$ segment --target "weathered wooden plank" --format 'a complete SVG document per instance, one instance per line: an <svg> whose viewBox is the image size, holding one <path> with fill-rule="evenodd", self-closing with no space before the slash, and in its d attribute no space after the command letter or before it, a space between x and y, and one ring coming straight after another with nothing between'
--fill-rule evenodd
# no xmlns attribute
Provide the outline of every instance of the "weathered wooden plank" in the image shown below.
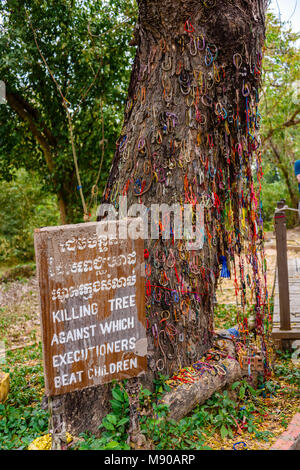
<svg viewBox="0 0 300 470"><path fill-rule="evenodd" d="M116 236L104 235L106 222L41 228L35 231L35 245L40 293L41 317L46 391L47 395L57 395L88 387L110 382L114 379L120 380L140 375L146 370L147 345L144 300L144 278L141 270L144 260L144 240L120 239L118 230L120 222L116 222ZM126 219L126 225L130 224L130 219Z"/></svg>

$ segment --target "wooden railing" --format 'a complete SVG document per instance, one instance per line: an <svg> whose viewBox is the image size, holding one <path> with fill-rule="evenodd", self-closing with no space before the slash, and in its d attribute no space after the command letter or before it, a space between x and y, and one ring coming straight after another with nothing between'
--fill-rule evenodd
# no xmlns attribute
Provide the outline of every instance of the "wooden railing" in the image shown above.
<svg viewBox="0 0 300 470"><path fill-rule="evenodd" d="M285 345L286 347L290 342L290 340L299 339L300 337L300 324L296 318L291 324L290 282L289 275L287 241L286 210L289 210L298 212L298 210L289 208L286 204L285 200L282 200L277 203L277 207L275 211L274 220L276 240L277 260L277 276L278 284L279 306L279 312L274 309L273 322L273 330L272 334L274 339L281 340L281 346ZM296 298L296 306L294 295L295 286L293 284L294 280L292 275L292 298L294 302L292 306L292 314L295 315L295 308L300 310L300 296Z"/></svg>

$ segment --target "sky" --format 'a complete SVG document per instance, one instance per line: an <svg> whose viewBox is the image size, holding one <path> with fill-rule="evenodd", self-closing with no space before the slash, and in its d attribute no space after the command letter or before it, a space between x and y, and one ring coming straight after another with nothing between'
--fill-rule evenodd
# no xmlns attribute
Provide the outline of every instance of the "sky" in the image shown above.
<svg viewBox="0 0 300 470"><path fill-rule="evenodd" d="M281 16L281 20L282 22L290 20L291 21L294 32L300 32L300 0L271 0L269 10L274 12L277 17Z"/></svg>

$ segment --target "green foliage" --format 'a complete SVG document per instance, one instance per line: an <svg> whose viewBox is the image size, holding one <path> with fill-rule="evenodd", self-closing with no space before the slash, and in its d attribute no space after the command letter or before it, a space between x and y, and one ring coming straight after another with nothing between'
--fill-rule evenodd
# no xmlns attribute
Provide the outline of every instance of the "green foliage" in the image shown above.
<svg viewBox="0 0 300 470"><path fill-rule="evenodd" d="M279 364L281 365L275 365L275 367L274 372L276 377L283 377L285 381L291 384L293 384L299 387L299 391L300 389L300 368L295 366L293 367L288 367L285 365Z"/></svg>
<svg viewBox="0 0 300 470"><path fill-rule="evenodd" d="M177 423L173 420L166 420L168 409L165 404L156 404L157 397L161 397L163 391L170 388L163 385L164 376L160 375L159 379L156 382L156 389L153 394L149 390L142 388L140 395L140 403L144 405L146 400L150 400L152 417L141 415L140 420L141 430L149 441L153 442L157 450L181 449L204 449L205 434L201 428L204 422L206 413L202 411L193 412L192 416L182 419ZM127 393L118 383L112 390L113 399L110 401L113 411L104 417L101 424L102 433L100 439L88 433L81 434L82 441L77 444L72 448L82 450L129 450L127 429L129 425L129 402Z"/></svg>
<svg viewBox="0 0 300 470"><path fill-rule="evenodd" d="M160 375L155 383L155 392L141 387L140 398L140 421L141 429L148 441L152 442L156 450L200 450L209 449L205 443L208 436L217 431L223 439L235 437L239 425L245 430L254 435L257 440L268 441L273 434L269 431L258 430L256 426L259 421L255 418L256 414L263 416L268 410L258 397L275 396L280 386L270 380L265 382L261 376L260 387L256 390L245 380L236 381L231 388L231 392L216 393L204 404L195 408L191 414L178 422L167 420L169 408L161 401L164 392L170 389L163 383L168 377ZM5 404L0 406L0 449L26 448L31 441L47 432L48 422L48 413L39 407L44 386L41 343L38 347L34 346L7 353L7 363L3 370L10 373L11 381L11 391ZM103 418L100 428L102 436L96 437L88 433L80 434L81 440L71 448L82 450L129 450L128 439L129 415L129 399L124 387L125 383L114 383L112 388L111 411ZM276 375L289 379L291 384L296 384L299 379L299 370L290 364L290 370L284 365L275 369ZM282 353L282 359L286 361L290 360L290 354ZM288 425L283 413L281 422L282 426Z"/></svg>
<svg viewBox="0 0 300 470"><path fill-rule="evenodd" d="M288 349L284 350L276 350L276 353L281 361L288 361L290 360L292 355L292 351Z"/></svg>
<svg viewBox="0 0 300 470"><path fill-rule="evenodd" d="M24 366L14 370L13 374L11 375L10 382L11 389L8 398L7 403L17 407L27 406L31 404L40 402L40 396L39 391L43 388L44 384L43 369L40 364L35 366Z"/></svg>
<svg viewBox="0 0 300 470"><path fill-rule="evenodd" d="M44 386L43 368L41 362L41 346L26 348L22 351L7 353L7 366L3 370L10 373L10 390L7 401L3 404L0 404L0 450L21 449L26 449L30 442L41 435L47 432L48 426L48 412L40 408L41 392ZM16 361L21 361L25 363L30 360L32 361L37 359L40 361L35 365L31 366L25 365L19 366L15 366Z"/></svg>
<svg viewBox="0 0 300 470"><path fill-rule="evenodd" d="M113 398L110 401L112 408L112 412L106 415L103 419L99 429L103 430L100 439L88 433L84 433L79 436L84 439L74 447L79 450L128 450L131 448L127 443L128 436L126 430L129 424L129 402L127 392L117 383L112 390L112 394Z"/></svg>
<svg viewBox="0 0 300 470"><path fill-rule="evenodd" d="M89 433L81 433L80 436L82 440L77 445L73 446L73 450L130 450L130 446L126 443L125 439L124 441L115 440L112 436L109 440L107 437L103 437L97 438L93 435Z"/></svg>
<svg viewBox="0 0 300 470"><path fill-rule="evenodd" d="M236 304L221 304L219 303L215 305L214 312L215 328L227 329L231 328L235 325L237 316L237 308ZM248 305L245 312L245 315L249 320L253 314L253 306Z"/></svg>
<svg viewBox="0 0 300 470"><path fill-rule="evenodd" d="M219 430L221 435L223 439L228 436L233 437L233 432L232 430L236 428L236 417L237 419L236 403L232 401L229 397L227 392L225 391L223 395L215 393L211 399L207 401L207 403L204 409L209 411L209 422L214 426L214 430Z"/></svg>
<svg viewBox="0 0 300 470"><path fill-rule="evenodd" d="M235 324L237 312L236 305L232 304L226 305L228 304L218 304L220 303L216 304L214 310L214 314L215 324L216 328L222 328L227 329L231 327Z"/></svg>
<svg viewBox="0 0 300 470"><path fill-rule="evenodd" d="M238 396L239 400L242 400L246 398L249 399L253 399L251 398L256 397L261 394L261 390L255 390L246 380L242 380L236 382L231 386L232 390L237 390L238 392Z"/></svg>
<svg viewBox="0 0 300 470"><path fill-rule="evenodd" d="M2 265L0 271L0 283L8 283L13 281L17 281L25 283L29 281L27 280L36 273L36 264L33 262L23 264L19 264L12 267L10 266L8 270L6 269L7 265ZM2 271L3 269L3 275Z"/></svg>
<svg viewBox="0 0 300 470"><path fill-rule="evenodd" d="M290 207L297 208L297 202L299 198L298 185L294 173L294 161L300 158L300 140L298 131L300 107L299 69L300 51L298 45L300 35L292 32L291 24L282 24L273 14L269 13L267 19L266 49L264 58L262 84L263 88L260 110L262 116L261 129L264 178L262 182L262 197L266 229L271 230L273 225L273 217L276 205L279 200L284 198ZM289 213L288 225L292 226L297 218Z"/></svg>
<svg viewBox="0 0 300 470"><path fill-rule="evenodd" d="M0 5L1 26L0 31L0 79L6 83L7 105L0 105L0 177L8 180L14 177L16 169L24 167L29 171L33 170L38 173L40 181L48 191L61 197L68 210L68 221L76 222L83 215L78 191L65 109L62 105L62 97L50 74L49 69L68 104L72 116L75 142L83 189L86 199L90 197L92 187L95 183L101 157L102 124L100 103L103 103L105 139L105 158L99 186L101 192L107 177L122 119L132 59L133 50L128 48L136 15L135 1L121 0L52 0L48 1L32 0L3 0Z"/></svg>
<svg viewBox="0 0 300 470"><path fill-rule="evenodd" d="M34 259L34 249L33 236L34 228L51 225L57 225L59 218L55 197L45 193L38 181L37 177L32 174L28 174L25 170L19 170L16 174L15 179L10 182L2 181L0 188L0 205L1 209L0 230L0 261L11 262L18 260L26 261Z"/></svg>
<svg viewBox="0 0 300 470"><path fill-rule="evenodd" d="M218 431L223 439L235 437L240 426L246 431L254 435L257 440L267 441L274 435L269 431L257 430L254 412L261 414L266 412L265 408L258 404L256 399L262 395L273 393L278 389L277 385L270 381L263 383L257 391L245 380L236 381L232 386L232 393L236 393L236 398L231 398L228 391L221 393L216 393L203 405L196 407L190 415L177 422L168 418L169 409L167 405L163 403L162 398L164 390L163 380L167 378L162 375L155 382L155 390L152 394L148 389L142 388L140 394L140 406L143 411L140 415L140 421L141 431L149 442L152 442L156 450L203 450L210 449L205 443L208 436ZM126 430L129 424L129 406L127 393L118 385L113 388L112 411L104 418L100 427L103 431L101 437L97 438L87 433L82 434L83 441L77 444L74 448L82 450L129 449L126 443L128 436ZM148 412L144 411L148 408Z"/></svg>
<svg viewBox="0 0 300 470"><path fill-rule="evenodd" d="M10 392L6 404L25 406L39 402L41 392L44 386L44 381L42 359L42 346L40 342L38 345L29 346L15 351L7 351L6 358L6 364L2 371L10 373ZM28 362L35 364L33 365L27 365Z"/></svg>
<svg viewBox="0 0 300 470"><path fill-rule="evenodd" d="M109 444L110 445L112 441L118 442L120 444L128 439L127 435L126 430L129 424L129 401L127 393L124 389L121 389L120 385L117 384L112 390L112 394L113 398L110 402L112 407L112 412L104 417L100 426L100 429L105 429L102 433L103 438L107 440L106 449Z"/></svg>
<svg viewBox="0 0 300 470"><path fill-rule="evenodd" d="M269 431L255 431L255 438L258 440L260 440L268 442L271 437L273 437L273 433Z"/></svg>
<svg viewBox="0 0 300 470"><path fill-rule="evenodd" d="M18 408L7 405L0 404L0 450L21 449L26 449L33 440L47 431L48 425L48 413L45 411L37 408L18 406Z"/></svg>
<svg viewBox="0 0 300 470"><path fill-rule="evenodd" d="M258 383L260 383L260 385L258 385L258 389L261 391L262 395L263 398L270 397L272 398L277 395L277 392L280 388L280 386L271 380L264 381L263 377L259 375L258 379Z"/></svg>
<svg viewBox="0 0 300 470"><path fill-rule="evenodd" d="M263 211L264 225L264 229L268 231L273 231L274 227L274 216L275 210L277 206L277 202L281 200L281 199L285 199L288 206L292 208L293 204L290 198L287 187L281 178L280 181L276 181L271 183L264 182L262 186L262 199ZM291 227L293 223L293 220L291 216L291 213L287 212L288 227Z"/></svg>
<svg viewBox="0 0 300 470"><path fill-rule="evenodd" d="M167 392L171 390L170 386L165 382L169 379L169 376L166 376L160 373L158 373L158 378L153 380L154 388L154 392L152 395L152 401L155 400L159 400L165 392Z"/></svg>

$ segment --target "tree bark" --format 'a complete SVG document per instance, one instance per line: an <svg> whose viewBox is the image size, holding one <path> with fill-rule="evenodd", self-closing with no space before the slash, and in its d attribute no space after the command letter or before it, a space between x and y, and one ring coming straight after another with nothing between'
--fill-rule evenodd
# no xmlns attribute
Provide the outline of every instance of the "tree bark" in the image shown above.
<svg viewBox="0 0 300 470"><path fill-rule="evenodd" d="M138 0L139 16L132 44L138 45L132 72L125 112L123 127L102 202L112 202L118 210L118 196L127 195L129 208L132 204L142 203L148 208L153 204L190 204L195 212L197 204L204 203L205 242L202 250L190 251L185 240L163 240L145 240L147 281L146 302L148 349L148 370L143 382L151 388L159 372L169 375L200 357L212 344L214 295L220 272L220 255L234 262L234 253L240 253L242 248L242 218L246 219L254 253L259 229L253 204L253 184L252 167L259 144L256 136L258 125L256 121L267 1L263 0L184 0ZM95 423L99 424L108 407L109 387L74 394L74 399L66 397L68 427L76 432L88 429L95 431ZM96 414L89 421L86 417L91 403ZM258 157L256 170L259 178L262 173ZM75 406L80 406L76 411L76 421L73 415ZM80 424L77 418L81 412L83 417ZM261 320L259 310L256 317ZM101 397L101 403L94 402Z"/></svg>

